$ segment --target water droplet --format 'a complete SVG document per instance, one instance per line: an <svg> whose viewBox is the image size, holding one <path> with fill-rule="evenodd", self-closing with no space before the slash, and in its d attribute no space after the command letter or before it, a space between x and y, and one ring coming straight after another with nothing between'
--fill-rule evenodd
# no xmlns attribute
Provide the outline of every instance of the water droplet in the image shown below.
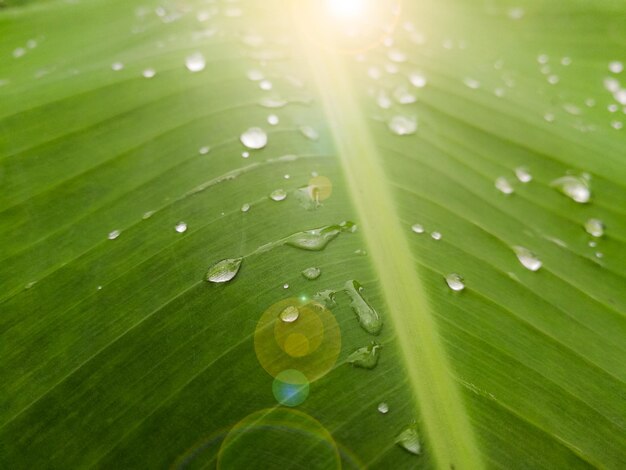
<svg viewBox="0 0 626 470"><path fill-rule="evenodd" d="M413 232L417 234L421 234L424 233L425 229L424 228L421 224L413 224L411 228Z"/></svg>
<svg viewBox="0 0 626 470"><path fill-rule="evenodd" d="M446 282L450 289L457 292L462 291L465 287L464 280L459 274L455 273L450 273L445 278Z"/></svg>
<svg viewBox="0 0 626 470"><path fill-rule="evenodd" d="M263 71L261 71L257 69L252 69L247 72L247 76L249 80L254 81L258 81L262 80L264 76L262 72Z"/></svg>
<svg viewBox="0 0 626 470"><path fill-rule="evenodd" d="M156 73L155 69L151 68L150 68L143 70L142 74L144 78L153 78L156 74Z"/></svg>
<svg viewBox="0 0 626 470"><path fill-rule="evenodd" d="M273 87L272 82L268 80L264 79L259 82L259 87L261 90L268 91L272 89Z"/></svg>
<svg viewBox="0 0 626 470"><path fill-rule="evenodd" d="M603 258L604 255L602 254L604 253L598 252L595 253L596 258Z"/></svg>
<svg viewBox="0 0 626 470"><path fill-rule="evenodd" d="M528 169L522 166L520 167L515 168L515 173L518 180L523 183L527 183L531 181L532 180L532 176Z"/></svg>
<svg viewBox="0 0 626 470"><path fill-rule="evenodd" d="M243 145L250 149L260 149L266 146L268 140L267 135L263 129L256 127L250 128L242 134L241 133L240 139Z"/></svg>
<svg viewBox="0 0 626 470"><path fill-rule="evenodd" d="M609 68L610 72L617 74L621 73L624 69L624 66L622 62L618 61L611 61L609 64Z"/></svg>
<svg viewBox="0 0 626 470"><path fill-rule="evenodd" d="M264 107L269 108L281 108L287 105L288 101L284 99L277 97L264 97L259 100L259 104Z"/></svg>
<svg viewBox="0 0 626 470"><path fill-rule="evenodd" d="M352 353L347 357L346 362L356 367L368 369L374 369L377 365L382 347L377 341L373 341L367 346L361 347Z"/></svg>
<svg viewBox="0 0 626 470"><path fill-rule="evenodd" d="M421 447L419 437L417 430L416 424L413 423L402 430L396 438L396 443L401 447L407 451L415 455L419 455L421 452Z"/></svg>
<svg viewBox="0 0 626 470"><path fill-rule="evenodd" d="M332 225L296 233L290 236L285 240L285 244L298 248L310 251L319 251L324 249L328 244L331 241L343 232L351 231L355 225L351 222L344 222L338 225Z"/></svg>
<svg viewBox="0 0 626 470"><path fill-rule="evenodd" d="M198 154L204 155L208 154L210 150L210 147L208 146L202 146L204 147L200 147L198 151L200 153Z"/></svg>
<svg viewBox="0 0 626 470"><path fill-rule="evenodd" d="M533 252L524 247L518 246L513 246L512 248L521 264L527 269L531 271L537 271L542 267L542 263Z"/></svg>
<svg viewBox="0 0 626 470"><path fill-rule="evenodd" d="M417 131L417 121L415 117L405 116L399 115L393 117L388 124L389 129L395 134L401 136L413 134Z"/></svg>
<svg viewBox="0 0 626 470"><path fill-rule="evenodd" d="M388 413L389 409L389 407L387 403L386 402L382 402L378 404L377 409L381 414L385 414Z"/></svg>
<svg viewBox="0 0 626 470"><path fill-rule="evenodd" d="M586 232L595 237L602 237L604 233L604 223L599 219L595 218L591 218L586 221L584 225Z"/></svg>
<svg viewBox="0 0 626 470"><path fill-rule="evenodd" d="M123 69L124 67L123 63L119 62L115 62L111 65L111 69L114 71L119 71Z"/></svg>
<svg viewBox="0 0 626 470"><path fill-rule="evenodd" d="M201 53L197 52L188 56L185 61L185 65L188 70L193 73L203 71L206 65L206 62L204 57Z"/></svg>
<svg viewBox="0 0 626 470"><path fill-rule="evenodd" d="M287 283L283 284L283 289L289 289L289 285L290 284Z"/></svg>
<svg viewBox="0 0 626 470"><path fill-rule="evenodd" d="M179 222L175 227L175 231L179 233L182 233L186 232L187 228L187 224L184 222Z"/></svg>
<svg viewBox="0 0 626 470"><path fill-rule="evenodd" d="M239 258L224 259L219 261L210 267L206 275L206 280L215 283L224 283L233 279L237 275L243 260L242 256Z"/></svg>
<svg viewBox="0 0 626 470"><path fill-rule="evenodd" d="M470 77L466 77L463 81L466 86L471 89L476 89L480 88L480 82L477 80Z"/></svg>
<svg viewBox="0 0 626 470"><path fill-rule="evenodd" d="M416 88L421 88L425 87L427 83L427 79L426 78L423 74L415 72L414 72L409 75L409 80L413 86L418 87Z"/></svg>
<svg viewBox="0 0 626 470"><path fill-rule="evenodd" d="M504 194L508 195L513 193L515 191L514 190L510 182L504 177L498 177L495 182L495 186L498 190Z"/></svg>
<svg viewBox="0 0 626 470"><path fill-rule="evenodd" d="M145 219L149 219L153 214L154 216L155 211L148 211L143 214L142 219L147 220Z"/></svg>
<svg viewBox="0 0 626 470"><path fill-rule="evenodd" d="M121 233L121 231L119 230L112 230L108 235L108 239L111 240L118 238Z"/></svg>
<svg viewBox="0 0 626 470"><path fill-rule="evenodd" d="M14 58L19 58L25 55L26 53L26 49L22 47L17 47L19 48L14 49L12 54Z"/></svg>
<svg viewBox="0 0 626 470"><path fill-rule="evenodd" d="M558 190L562 193L578 203L586 203L590 201L591 193L588 181L581 177L573 176L564 176L551 182L550 185Z"/></svg>
<svg viewBox="0 0 626 470"><path fill-rule="evenodd" d="M249 158L250 155L248 151L245 151L241 153L242 157L243 158Z"/></svg>
<svg viewBox="0 0 626 470"><path fill-rule="evenodd" d="M395 49L389 50L387 55L388 57L392 62L401 63L405 62L407 58L406 54L402 51Z"/></svg>
<svg viewBox="0 0 626 470"><path fill-rule="evenodd" d="M244 212L244 213L249 211L251 206L247 203L244 203L241 208L241 211Z"/></svg>
<svg viewBox="0 0 626 470"><path fill-rule="evenodd" d="M297 307L293 306L289 306L284 309L284 310L280 312L279 317L282 322L288 323L292 323L296 321L299 317L299 311Z"/></svg>
<svg viewBox="0 0 626 470"><path fill-rule="evenodd" d="M431 238L437 241L442 239L442 234L439 232L435 231L431 233Z"/></svg>
<svg viewBox="0 0 626 470"><path fill-rule="evenodd" d="M320 277L321 273L321 269L317 267L311 267L304 269L301 274L307 279L310 280L314 280Z"/></svg>
<svg viewBox="0 0 626 470"><path fill-rule="evenodd" d="M317 293L313 296L313 300L323 305L327 308L331 308L336 306L335 295L336 297L336 292L332 290L325 290Z"/></svg>
<svg viewBox="0 0 626 470"><path fill-rule="evenodd" d="M313 127L309 126L301 126L300 129L301 133L306 137L311 140L315 140L314 141L319 139L319 135L318 133Z"/></svg>
<svg viewBox="0 0 626 470"><path fill-rule="evenodd" d="M267 119L267 122L271 125L277 125L279 122L279 118L278 116L274 114L270 114Z"/></svg>
<svg viewBox="0 0 626 470"><path fill-rule="evenodd" d="M383 323L377 312L367 301L362 295L363 287L356 281L350 280L345 283L344 292L351 298L351 307L356 315L360 325L367 332L374 335L378 335L382 329Z"/></svg>
<svg viewBox="0 0 626 470"><path fill-rule="evenodd" d="M401 86L395 88L393 92L394 97L399 104L411 104L416 102L417 100L416 96L409 91L406 87Z"/></svg>
<svg viewBox="0 0 626 470"><path fill-rule="evenodd" d="M597 246L597 242L593 240L591 240L588 242L588 246L592 248L596 247Z"/></svg>
<svg viewBox="0 0 626 470"><path fill-rule="evenodd" d="M277 189L273 191L272 191L269 196L273 201L277 201L277 202L285 200L287 196L287 192L283 189Z"/></svg>

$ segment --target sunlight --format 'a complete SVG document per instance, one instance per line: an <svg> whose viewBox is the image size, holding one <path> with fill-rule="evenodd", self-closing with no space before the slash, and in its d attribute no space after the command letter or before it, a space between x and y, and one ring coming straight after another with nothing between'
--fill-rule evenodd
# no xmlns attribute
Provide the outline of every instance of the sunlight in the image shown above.
<svg viewBox="0 0 626 470"><path fill-rule="evenodd" d="M328 13L335 18L342 20L352 20L362 16L365 10L366 0L326 0L326 5Z"/></svg>

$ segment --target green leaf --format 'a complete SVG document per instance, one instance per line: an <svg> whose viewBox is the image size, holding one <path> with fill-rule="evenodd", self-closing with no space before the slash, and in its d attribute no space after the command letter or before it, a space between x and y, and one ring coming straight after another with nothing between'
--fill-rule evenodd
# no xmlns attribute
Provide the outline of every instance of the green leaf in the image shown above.
<svg viewBox="0 0 626 470"><path fill-rule="evenodd" d="M264 1L6 0L0 3L0 452L0 468L276 468L621 468L626 460L626 162L626 93L624 9L621 1L406 2L392 0L337 2L274 0ZM342 34L356 23L366 28L354 36Z"/></svg>

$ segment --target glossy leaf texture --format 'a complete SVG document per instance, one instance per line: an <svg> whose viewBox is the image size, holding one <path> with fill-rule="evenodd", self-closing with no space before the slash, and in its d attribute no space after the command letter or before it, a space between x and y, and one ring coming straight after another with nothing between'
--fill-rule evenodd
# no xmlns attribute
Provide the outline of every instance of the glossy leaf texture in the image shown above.
<svg viewBox="0 0 626 470"><path fill-rule="evenodd" d="M389 468L622 468L626 457L626 92L626 15L622 1L379 1L322 2L281 0L199 1L78 0L0 1L0 468L74 468ZM317 34L338 23L347 31L360 6L384 12L365 22L383 25L372 42L346 50Z"/></svg>

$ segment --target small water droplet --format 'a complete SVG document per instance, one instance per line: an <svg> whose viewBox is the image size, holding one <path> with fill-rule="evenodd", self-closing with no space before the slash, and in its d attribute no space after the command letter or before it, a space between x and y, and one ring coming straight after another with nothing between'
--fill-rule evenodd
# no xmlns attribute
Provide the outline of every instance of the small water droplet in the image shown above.
<svg viewBox="0 0 626 470"><path fill-rule="evenodd" d="M396 116L392 117L388 124L389 129L395 134L401 136L413 134L417 131L417 121L415 117L399 115Z"/></svg>
<svg viewBox="0 0 626 470"><path fill-rule="evenodd" d="M381 414L385 414L388 413L389 409L389 407L387 403L386 402L382 402L378 404L377 409Z"/></svg>
<svg viewBox="0 0 626 470"><path fill-rule="evenodd" d="M241 208L241 211L245 213L249 211L251 206L248 203L244 203Z"/></svg>
<svg viewBox="0 0 626 470"><path fill-rule="evenodd" d="M526 167L521 166L516 168L515 169L515 173L518 180L523 183L527 183L531 181L532 180L532 176L530 172Z"/></svg>
<svg viewBox="0 0 626 470"><path fill-rule="evenodd" d="M289 285L290 284L287 283L283 284L283 289L289 289Z"/></svg>
<svg viewBox="0 0 626 470"><path fill-rule="evenodd" d="M268 139L267 135L263 129L257 127L253 127L246 130L242 135L241 133L240 139L243 145L250 149L259 149L264 148L267 144Z"/></svg>
<svg viewBox="0 0 626 470"><path fill-rule="evenodd" d="M257 69L252 69L247 72L247 76L249 80L254 81L258 81L262 80L264 76L262 72L263 71L261 71Z"/></svg>
<svg viewBox="0 0 626 470"><path fill-rule="evenodd" d="M382 347L377 341L373 341L367 346L361 347L349 355L345 361L355 367L370 369L370 370L375 368L378 362L380 353Z"/></svg>
<svg viewBox="0 0 626 470"><path fill-rule="evenodd" d="M450 289L457 292L462 291L465 287L464 280L459 274L455 273L450 273L445 278L446 282Z"/></svg>
<svg viewBox="0 0 626 470"><path fill-rule="evenodd" d="M431 233L431 238L437 241L442 239L442 234L439 232L435 231Z"/></svg>
<svg viewBox="0 0 626 470"><path fill-rule="evenodd" d="M382 329L383 323L378 313L377 312L362 295L363 287L356 280L348 280L344 287L344 292L351 298L351 307L356 315L360 325L367 332L374 335L378 335Z"/></svg>
<svg viewBox="0 0 626 470"><path fill-rule="evenodd" d="M242 157L242 158L246 159L249 158L250 154L248 151L245 151L241 153Z"/></svg>
<svg viewBox="0 0 626 470"><path fill-rule="evenodd" d="M413 232L417 234L421 234L425 232L425 231L424 227L420 224L413 224L411 228Z"/></svg>
<svg viewBox="0 0 626 470"><path fill-rule="evenodd" d="M224 283L233 279L237 275L243 260L242 256L239 258L224 259L219 261L210 267L206 275L206 280L215 283Z"/></svg>
<svg viewBox="0 0 626 470"><path fill-rule="evenodd" d="M268 91L272 89L273 87L273 85L271 81L264 79L259 82L259 87L261 90Z"/></svg>
<svg viewBox="0 0 626 470"><path fill-rule="evenodd" d="M314 141L319 139L319 135L318 133L313 127L309 126L301 126L300 129L301 133L310 140Z"/></svg>
<svg viewBox="0 0 626 470"><path fill-rule="evenodd" d="M422 74L417 72L414 72L409 75L409 80L414 87L418 88L422 88L426 86L427 82L427 81L426 77Z"/></svg>
<svg viewBox="0 0 626 470"><path fill-rule="evenodd" d="M417 455L421 454L421 447L419 437L419 435L417 431L416 424L411 424L403 429L396 438L396 443L401 447L412 454Z"/></svg>
<svg viewBox="0 0 626 470"><path fill-rule="evenodd" d="M591 193L588 181L581 177L568 175L554 180L549 184L558 190L563 194L567 196L577 203L588 203L591 197Z"/></svg>
<svg viewBox="0 0 626 470"><path fill-rule="evenodd" d="M604 253L598 252L595 253L596 258L599 258L597 259L603 258L604 255L602 254Z"/></svg>
<svg viewBox="0 0 626 470"><path fill-rule="evenodd" d="M204 57L201 53L197 52L188 56L185 61L185 65L188 70L193 73L203 71L206 65L206 62Z"/></svg>
<svg viewBox="0 0 626 470"><path fill-rule="evenodd" d="M512 248L521 264L527 269L534 272L540 270L542 263L533 252L526 248L521 246L513 246Z"/></svg>
<svg viewBox="0 0 626 470"><path fill-rule="evenodd" d="M597 242L593 240L591 240L588 242L588 246L592 248L596 247L597 246Z"/></svg>
<svg viewBox="0 0 626 470"><path fill-rule="evenodd" d="M12 54L14 58L18 58L23 57L26 53L27 52L25 48L21 47L17 47L19 48L14 49L12 53Z"/></svg>
<svg viewBox="0 0 626 470"><path fill-rule="evenodd" d="M118 238L121 233L121 231L119 230L112 230L108 235L108 239L111 240Z"/></svg>
<svg viewBox="0 0 626 470"><path fill-rule="evenodd" d="M142 74L144 78L153 78L156 74L156 73L155 69L151 68L150 68L143 70Z"/></svg>
<svg viewBox="0 0 626 470"><path fill-rule="evenodd" d="M267 119L268 124L273 125L277 125L279 122L279 117L275 114L270 114Z"/></svg>
<svg viewBox="0 0 626 470"><path fill-rule="evenodd" d="M604 233L604 223L599 219L595 218L591 218L586 221L584 225L586 232L595 237L602 237Z"/></svg>
<svg viewBox="0 0 626 470"><path fill-rule="evenodd" d="M145 219L149 219L153 214L154 216L155 211L148 211L143 214L142 219L147 220Z"/></svg>
<svg viewBox="0 0 626 470"><path fill-rule="evenodd" d="M259 100L259 104L264 107L267 108L281 108L287 105L288 101L284 99L277 97L264 97Z"/></svg>
<svg viewBox="0 0 626 470"><path fill-rule="evenodd" d="M498 177L495 181L495 187L502 193L508 195L512 194L514 191L514 189L509 181L504 177Z"/></svg>
<svg viewBox="0 0 626 470"><path fill-rule="evenodd" d="M304 269L301 274L307 279L310 280L314 280L320 277L321 273L321 269L317 267L311 267Z"/></svg>
<svg viewBox="0 0 626 470"><path fill-rule="evenodd" d="M622 62L618 61L611 61L609 64L609 71L613 73L617 74L621 73L624 69L624 66Z"/></svg>
<svg viewBox="0 0 626 470"><path fill-rule="evenodd" d="M272 191L269 196L273 201L275 201L279 202L285 200L287 196L287 192L283 189L277 189L273 191Z"/></svg>
<svg viewBox="0 0 626 470"><path fill-rule="evenodd" d="M175 231L179 233L182 233L186 232L187 228L187 224L184 222L179 222L175 227Z"/></svg>
<svg viewBox="0 0 626 470"><path fill-rule="evenodd" d="M280 312L279 317L282 322L288 323L292 323L296 321L299 317L299 311L297 307L290 305Z"/></svg>
<svg viewBox="0 0 626 470"><path fill-rule="evenodd" d="M115 62L111 65L111 69L114 71L119 71L123 69L124 67L123 63L119 62Z"/></svg>
<svg viewBox="0 0 626 470"><path fill-rule="evenodd" d="M198 151L200 153L198 154L204 155L208 154L210 150L210 147L208 146L202 146L204 147L200 147Z"/></svg>

